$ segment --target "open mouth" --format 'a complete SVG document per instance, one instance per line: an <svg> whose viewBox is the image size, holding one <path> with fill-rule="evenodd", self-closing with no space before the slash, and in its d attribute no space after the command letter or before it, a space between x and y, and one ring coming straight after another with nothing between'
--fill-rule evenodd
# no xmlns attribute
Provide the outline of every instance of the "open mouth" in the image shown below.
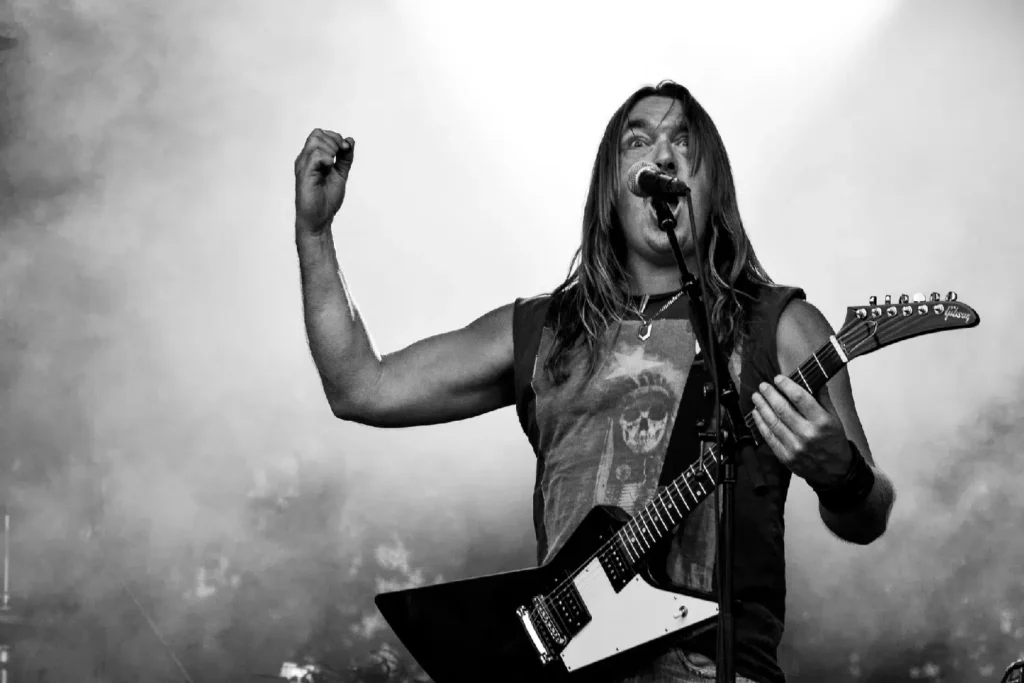
<svg viewBox="0 0 1024 683"><path fill-rule="evenodd" d="M669 199L665 200L666 204L677 220L680 218L680 202L678 197L674 197ZM654 207L653 201L650 197L645 200L649 212L653 219L657 222L657 213Z"/></svg>

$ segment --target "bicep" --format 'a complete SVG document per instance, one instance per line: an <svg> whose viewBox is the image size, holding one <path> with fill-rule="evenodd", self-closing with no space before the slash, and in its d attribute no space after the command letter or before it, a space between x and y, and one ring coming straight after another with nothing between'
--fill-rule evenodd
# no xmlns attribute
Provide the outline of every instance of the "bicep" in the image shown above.
<svg viewBox="0 0 1024 683"><path fill-rule="evenodd" d="M367 394L360 398L358 412L350 419L375 426L400 427L441 423L464 419L509 405L514 401L512 375L513 359L512 324L513 304L508 304L486 314L463 328L421 340L399 351L382 356L375 380Z"/></svg>
<svg viewBox="0 0 1024 683"><path fill-rule="evenodd" d="M786 306L779 320L777 336L778 360L783 374L789 375L823 345L827 343L834 330L820 311L814 305L802 300L793 300ZM874 463L863 427L856 409L849 372L845 366L814 396L822 406L841 421L848 439L854 443L870 464Z"/></svg>

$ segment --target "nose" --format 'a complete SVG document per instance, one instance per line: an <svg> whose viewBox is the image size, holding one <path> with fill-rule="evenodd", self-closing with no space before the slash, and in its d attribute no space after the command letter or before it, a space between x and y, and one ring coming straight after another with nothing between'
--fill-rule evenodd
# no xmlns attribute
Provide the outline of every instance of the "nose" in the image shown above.
<svg viewBox="0 0 1024 683"><path fill-rule="evenodd" d="M678 170L678 165L675 154L675 151L667 140L663 138L655 145L653 162L657 165L660 171L667 174L676 175Z"/></svg>

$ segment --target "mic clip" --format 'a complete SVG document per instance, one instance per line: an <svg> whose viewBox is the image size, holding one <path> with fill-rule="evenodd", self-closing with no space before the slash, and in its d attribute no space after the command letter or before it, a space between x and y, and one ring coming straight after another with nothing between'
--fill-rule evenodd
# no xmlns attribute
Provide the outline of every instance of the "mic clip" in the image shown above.
<svg viewBox="0 0 1024 683"><path fill-rule="evenodd" d="M651 200L656 213L659 228L666 232L673 231L677 225L673 210L670 208L667 200L662 198L655 197Z"/></svg>

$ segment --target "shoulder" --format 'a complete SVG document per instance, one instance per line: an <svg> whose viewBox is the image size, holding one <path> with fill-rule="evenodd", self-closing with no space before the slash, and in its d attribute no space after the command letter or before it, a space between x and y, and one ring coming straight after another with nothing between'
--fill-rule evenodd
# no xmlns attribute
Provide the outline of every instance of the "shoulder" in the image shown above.
<svg viewBox="0 0 1024 683"><path fill-rule="evenodd" d="M827 341L834 331L827 319L815 305L801 298L792 298L786 303L779 316L776 334L776 340L780 367L795 367Z"/></svg>
<svg viewBox="0 0 1024 683"><path fill-rule="evenodd" d="M546 309L551 304L552 294L548 293L544 293L529 297L522 297L516 298L513 304L516 310L533 311Z"/></svg>

